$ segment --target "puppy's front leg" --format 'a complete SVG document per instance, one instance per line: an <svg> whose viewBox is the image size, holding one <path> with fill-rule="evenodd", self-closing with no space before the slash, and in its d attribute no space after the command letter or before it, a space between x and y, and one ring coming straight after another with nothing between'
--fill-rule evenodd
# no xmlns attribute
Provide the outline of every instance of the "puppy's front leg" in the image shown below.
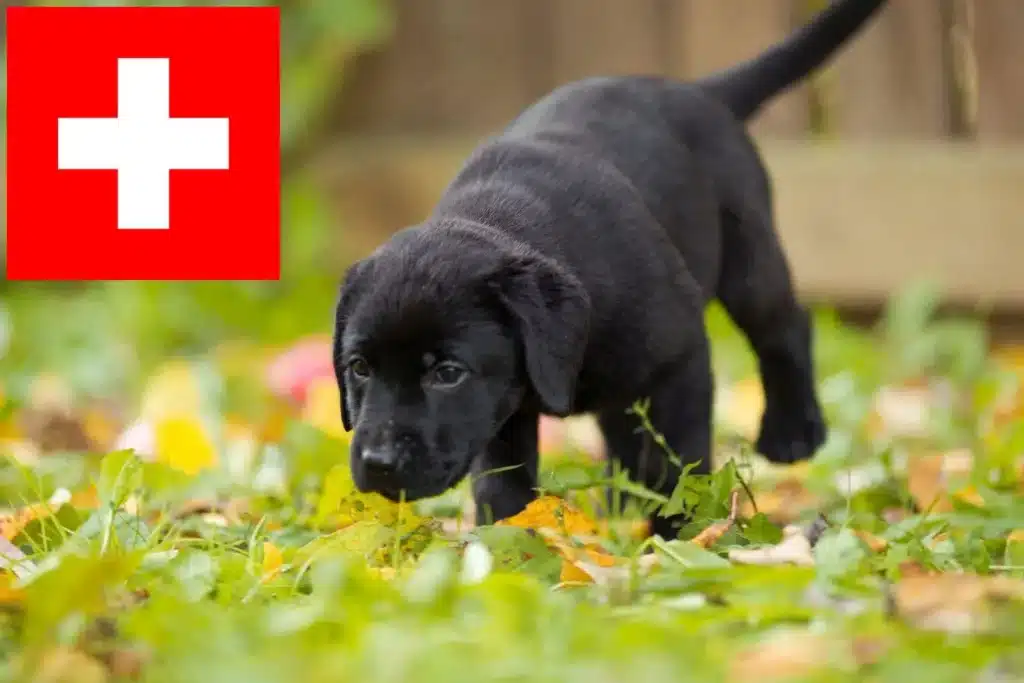
<svg viewBox="0 0 1024 683"><path fill-rule="evenodd" d="M679 458L682 465L695 463L692 474L707 474L711 472L712 437L713 381L707 339L703 337L688 354L658 374L658 380L648 393L650 403L647 415L654 430L664 437L666 444ZM651 433L642 429L642 424L638 416L622 408L600 412L599 422L612 458L627 472L632 480L669 498L679 482L682 470L655 441ZM655 513L650 519L651 531L668 540L676 538L680 528L687 520L683 515L663 517Z"/></svg>
<svg viewBox="0 0 1024 683"><path fill-rule="evenodd" d="M519 410L508 419L484 452L474 462L471 468L472 485L476 510L476 524L486 524L513 516L524 509L536 496L538 469L538 413L530 410Z"/></svg>

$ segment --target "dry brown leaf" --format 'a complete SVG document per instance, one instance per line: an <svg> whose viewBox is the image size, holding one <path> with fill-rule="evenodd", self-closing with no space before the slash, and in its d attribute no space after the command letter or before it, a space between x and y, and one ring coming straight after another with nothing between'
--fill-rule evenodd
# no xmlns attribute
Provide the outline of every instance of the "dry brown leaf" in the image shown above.
<svg viewBox="0 0 1024 683"><path fill-rule="evenodd" d="M811 566L815 563L810 542L801 529L795 526L788 526L783 531L783 540L777 545L751 549L743 548L730 549L729 556L730 561L742 564L769 565L792 564L803 566Z"/></svg>
<svg viewBox="0 0 1024 683"><path fill-rule="evenodd" d="M864 530L853 530L853 533L858 537L869 547L872 552L878 553L884 551L888 546L888 542L884 539Z"/></svg>
<svg viewBox="0 0 1024 683"><path fill-rule="evenodd" d="M945 453L916 453L909 456L907 464L907 487L912 499L920 510L930 510L936 512L947 512L953 510L952 495L974 504L980 504L980 498L974 488L958 485L958 480L962 481L969 475L973 467L973 456L969 451L962 449Z"/></svg>
<svg viewBox="0 0 1024 683"><path fill-rule="evenodd" d="M928 570L918 562L914 560L907 560L902 562L898 565L899 573L902 578L926 576L934 575L940 573L934 570Z"/></svg>
<svg viewBox="0 0 1024 683"><path fill-rule="evenodd" d="M756 511L765 514L769 519L778 524L787 524L793 522L806 512L817 508L821 501L819 497L808 489L801 479L803 468L793 466L786 469L791 474L780 481L770 490L756 493ZM744 495L741 511L746 518L755 514L755 505Z"/></svg>
<svg viewBox="0 0 1024 683"><path fill-rule="evenodd" d="M992 622L992 607L996 601L1014 600L1024 602L1024 581L1004 576L983 576L969 573L957 574L943 574L906 576L897 583L893 593L897 614L918 628L956 633L970 633L989 630Z"/></svg>
<svg viewBox="0 0 1024 683"><path fill-rule="evenodd" d="M65 646L58 646L44 654L37 670L33 672L31 679L35 683L103 683L108 680L107 670L99 660L80 650Z"/></svg>
<svg viewBox="0 0 1024 683"><path fill-rule="evenodd" d="M691 542L705 549L709 548L717 542L727 532L732 528L735 523L738 511L738 502L739 494L738 490L734 490L731 495L730 512L727 519L715 523L706 528L691 540Z"/></svg>
<svg viewBox="0 0 1024 683"><path fill-rule="evenodd" d="M784 680L804 678L824 669L831 664L832 654L836 644L824 635L785 627L777 631L753 645L738 652L732 661L729 680L743 682L749 681Z"/></svg>

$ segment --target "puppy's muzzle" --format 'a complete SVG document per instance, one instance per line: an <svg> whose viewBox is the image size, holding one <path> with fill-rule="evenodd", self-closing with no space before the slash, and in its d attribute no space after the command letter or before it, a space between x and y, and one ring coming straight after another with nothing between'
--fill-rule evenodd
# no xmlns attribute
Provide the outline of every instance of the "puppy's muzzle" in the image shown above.
<svg viewBox="0 0 1024 683"><path fill-rule="evenodd" d="M362 451L361 458L368 475L374 478L388 479L394 477L399 467L399 457L395 449L388 447L382 447L378 448L367 448Z"/></svg>

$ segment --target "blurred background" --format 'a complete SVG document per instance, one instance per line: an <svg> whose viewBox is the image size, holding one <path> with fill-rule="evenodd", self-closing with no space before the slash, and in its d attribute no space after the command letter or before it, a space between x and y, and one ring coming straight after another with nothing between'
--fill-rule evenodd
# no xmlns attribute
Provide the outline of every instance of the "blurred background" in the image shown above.
<svg viewBox="0 0 1024 683"><path fill-rule="evenodd" d="M170 357L202 358L249 343L265 358L312 334L311 363L322 374L336 288L347 264L365 254L399 228L423 218L473 145L547 91L570 80L598 74L647 73L693 77L751 56L782 37L826 3L822 0L293 0L282 5L282 277L279 282L185 283L0 283L0 379L8 407L51 394L128 405L141 392L152 369ZM1018 262L1024 251L1024 89L1019 66L1024 63L1024 3L1019 0L894 0L828 69L769 105L752 126L774 176L778 223L802 297L836 319L870 324L897 294L926 281L933 284L920 305L970 313L996 338L1018 336L1024 282ZM40 377L61 377L59 392ZM245 400L238 399L231 410L245 413Z"/></svg>

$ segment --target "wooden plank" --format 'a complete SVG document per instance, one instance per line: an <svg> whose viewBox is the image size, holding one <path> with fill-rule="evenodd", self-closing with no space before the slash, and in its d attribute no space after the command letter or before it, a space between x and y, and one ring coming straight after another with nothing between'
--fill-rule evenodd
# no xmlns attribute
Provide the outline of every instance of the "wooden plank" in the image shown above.
<svg viewBox="0 0 1024 683"><path fill-rule="evenodd" d="M770 147L766 152L768 165L774 176L780 232L791 259L799 289L809 296L850 302L880 300L915 279L930 278L942 284L951 302L971 304L986 300L996 303L1024 304L1024 278L1020 277L1020 254L1024 252L1024 152L1021 147L980 147L968 145L886 142Z"/></svg>
<svg viewBox="0 0 1024 683"><path fill-rule="evenodd" d="M482 3L478 0L434 0L441 57L439 69L444 75L443 87L439 93L443 115L442 130L480 132L502 127L525 106L544 93L550 82L550 38L545 15L547 0L520 0L504 3Z"/></svg>
<svg viewBox="0 0 1024 683"><path fill-rule="evenodd" d="M1024 305L1024 278L1020 278L1020 256L1024 249L1024 146L977 146L907 141L878 143L803 143L765 140L762 145L776 191L779 228L802 297L848 304L878 303L917 277L936 278L946 289L950 303L970 305L982 301L1019 308ZM333 198L348 241L357 237L369 248L402 224L423 220L476 141L472 138L432 141L383 141L364 137L325 151L317 171L326 195ZM365 187L368 167L376 168L381 190L374 196ZM364 214L345 208L361 206ZM365 201L371 195L381 201Z"/></svg>
<svg viewBox="0 0 1024 683"><path fill-rule="evenodd" d="M974 49L977 61L979 94L977 138L981 140L992 141L1024 140L1024 42L1024 3L1020 0L975 0L972 4L974 15Z"/></svg>
<svg viewBox="0 0 1024 683"><path fill-rule="evenodd" d="M727 67L754 56L787 35L796 25L796 3L792 0L678 0L671 4L669 23L672 29L669 50L669 73L681 78L693 78ZM808 125L807 88L800 86L779 97L765 107L752 123L751 130L756 135L803 137Z"/></svg>
<svg viewBox="0 0 1024 683"><path fill-rule="evenodd" d="M551 11L551 26L552 34L551 53L553 86L590 76L628 74L656 74L664 71L663 48L660 41L663 14L660 0L549 0Z"/></svg>
<svg viewBox="0 0 1024 683"><path fill-rule="evenodd" d="M825 83L835 136L846 139L908 138L912 139L945 138L948 130L945 77L942 68L943 32L942 12L938 0L903 0L887 4L873 22L840 53L829 68Z"/></svg>

